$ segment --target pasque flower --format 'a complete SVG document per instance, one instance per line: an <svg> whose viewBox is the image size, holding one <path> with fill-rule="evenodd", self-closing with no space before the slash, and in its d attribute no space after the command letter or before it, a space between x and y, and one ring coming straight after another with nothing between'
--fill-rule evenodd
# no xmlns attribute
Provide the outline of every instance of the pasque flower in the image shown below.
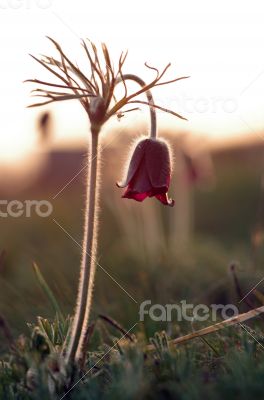
<svg viewBox="0 0 264 400"><path fill-rule="evenodd" d="M156 68L146 65L156 76L147 83L137 76L133 74L124 73L123 69L127 53L121 53L118 61L114 64L111 59L107 46L103 43L99 48L89 41L82 42L88 68L82 69L68 57L57 42L50 38L57 51L57 57L43 56L39 58L31 56L56 78L53 82L30 78L29 82L40 85L32 91L33 95L42 98L41 102L34 103L29 107L36 107L56 102L78 99L89 117L91 138L89 145L88 169L86 189L86 207L84 219L84 229L78 297L69 340L65 342L66 349L65 354L67 363L79 360L86 351L85 349L88 327L90 318L97 261L98 201L100 166L100 132L103 125L113 116L122 117L127 112L135 110L135 105L147 105L150 109L150 126L149 139L141 141L136 148L131 161L127 179L125 183L127 187L124 197L133 198L141 202L145 198L154 196L166 205L173 205L173 201L169 200L167 195L170 179L170 164L169 149L165 143L157 138L157 125L155 109L159 109L180 118L186 119L174 111L169 110L155 104L152 96L151 89L187 78L186 76L164 81L163 78L171 64L169 64L160 72ZM126 84L127 80L132 80L141 87L132 93ZM116 86L120 84L123 86L123 95L118 97L115 92ZM138 97L144 93L148 101L143 101Z"/></svg>
<svg viewBox="0 0 264 400"><path fill-rule="evenodd" d="M165 205L174 206L174 200L169 199L167 194L169 187L171 175L171 165L169 149L167 143L158 139L149 138L140 141L137 145L133 153L129 166L126 179L123 183L118 183L117 185L122 188L127 187L123 196L125 198L133 199L140 202L149 197L155 197Z"/></svg>

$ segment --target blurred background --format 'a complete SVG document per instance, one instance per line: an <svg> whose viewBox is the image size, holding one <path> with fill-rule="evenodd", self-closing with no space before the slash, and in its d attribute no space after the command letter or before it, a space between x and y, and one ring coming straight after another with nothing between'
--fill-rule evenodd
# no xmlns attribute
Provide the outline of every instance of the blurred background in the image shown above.
<svg viewBox="0 0 264 400"><path fill-rule="evenodd" d="M171 61L167 79L190 74L190 79L156 89L153 94L157 104L175 111L188 118L188 122L158 111L159 134L170 142L173 155L173 172L170 194L175 200L175 208L165 208L154 199L148 199L142 204L120 198L123 192L114 185L123 175L131 145L135 139L148 133L149 117L145 107L120 119L112 119L104 128L101 136L102 156L99 264L95 293L94 316L100 313L108 314L127 326L138 319L138 305L145 299L163 303L178 302L182 299L192 302L233 302L238 300L229 269L230 262L237 259L239 277L244 294L263 278L264 132L263 108L264 70L263 47L264 35L261 2L256 0L254 7L247 1L213 3L208 0L148 2L135 1L130 5L120 1L89 3L80 0L70 3L59 0L0 0L1 76L0 81L0 200L46 200L51 202L54 212L46 219L36 215L0 218L0 314L5 317L15 332L27 330L25 321L33 321L37 315L52 317L53 311L38 285L32 269L32 262L36 261L66 314L73 311L78 283L84 200L89 128L87 116L77 101L36 109L25 108L32 103L29 92L34 86L22 82L30 78L52 81L52 77L27 54L54 54L54 50L45 36L51 36L61 44L67 55L86 71L88 65L80 45L80 38L88 38L97 43L106 42L113 60L117 62L121 51L128 49L128 59L123 71L137 74L147 81L152 80L152 72L144 66L144 62L161 69ZM146 326L150 331L158 327Z"/></svg>

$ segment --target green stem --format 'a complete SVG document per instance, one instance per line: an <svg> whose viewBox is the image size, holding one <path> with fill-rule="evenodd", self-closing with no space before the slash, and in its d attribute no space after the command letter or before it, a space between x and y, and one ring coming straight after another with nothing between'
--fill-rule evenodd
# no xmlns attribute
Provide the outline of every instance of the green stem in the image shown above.
<svg viewBox="0 0 264 400"><path fill-rule="evenodd" d="M91 130L91 149L90 154L87 187L86 208L85 215L84 234L82 256L78 298L73 324L71 336L66 356L66 362L72 362L76 359L79 359L82 350L83 342L88 326L90 315L96 267L97 233L97 220L96 216L97 210L97 198L98 176L99 162L98 158L99 154L98 147L98 138L99 130L92 127Z"/></svg>
<svg viewBox="0 0 264 400"><path fill-rule="evenodd" d="M154 107L151 107L151 105L154 105L154 100L152 94L150 90L147 90L145 93L147 97L148 101L150 105L150 114L151 124L150 137L156 139L157 135L157 124L156 111ZM132 80L139 84L142 88L146 86L146 84L141 78L136 75L132 74L125 74L116 82L119 83L126 80Z"/></svg>

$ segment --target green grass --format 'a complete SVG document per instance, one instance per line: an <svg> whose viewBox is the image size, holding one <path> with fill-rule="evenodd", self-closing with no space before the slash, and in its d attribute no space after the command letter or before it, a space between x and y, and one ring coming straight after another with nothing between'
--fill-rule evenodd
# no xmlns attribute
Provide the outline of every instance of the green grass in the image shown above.
<svg viewBox="0 0 264 400"><path fill-rule="evenodd" d="M260 317L245 324L259 344L240 326L235 326L175 347L167 341L190 332L193 328L190 322L154 322L148 318L134 327L133 341L126 339L115 344L123 336L118 324L127 330L139 320L139 304L148 298L155 304L179 303L182 299L195 304L232 303L238 305L241 312L248 311L246 303L239 304L239 297L230 270L230 263L234 260L238 261L237 274L242 293L245 294L264 277L264 252L263 239L254 250L250 238L256 223L264 225L258 213L259 201L259 172L246 165L233 164L217 167L217 187L211 192L194 191L195 227L192 238L186 247L179 246L174 236L173 213L151 199L140 205L120 199L121 192L114 188L113 178L106 180L107 168L103 170L104 188L101 200L99 264L134 298L135 302L99 267L97 271L92 317L95 326L86 349L81 367L70 371L66 369L63 360L59 355L70 325L70 316L74 309L79 273L80 248L51 220L55 218L79 244L82 238L83 200L80 195L80 185L73 185L54 202L54 212L51 219L25 218L1 220L0 235L0 250L5 249L7 254L0 266L0 316L4 317L0 331L0 399L58 399L86 373L85 377L66 398L114 400L139 399L219 400L262 398L264 386L263 321ZM251 293L248 298L253 306L261 306L262 300ZM100 317L101 313L116 321L117 325L108 323ZM38 198L52 198L53 193L42 193L39 188ZM33 260L38 266L44 279L32 267ZM36 193L24 193L25 198L36 198ZM153 351L146 350L149 343L156 345ZM257 286L260 293L264 293L264 283ZM10 331L8 335L3 321L7 321ZM204 324L195 324L195 329L203 328Z"/></svg>
<svg viewBox="0 0 264 400"><path fill-rule="evenodd" d="M65 309L49 287L41 271L35 267L32 271L35 291L38 287L51 316L57 310L55 319L39 317L32 323L28 324L24 334L13 340L3 334L2 351L0 369L0 399L59 399L70 389L75 386L66 397L70 399L104 399L108 400L125 399L184 399L189 400L205 398L209 400L261 398L264 387L263 375L264 371L264 342L263 321L259 317L245 324L247 332L239 325L227 328L202 338L197 338L184 344L172 345L169 340L190 332L193 328L190 322L154 322L148 318L142 323L138 323L131 332L131 336L122 339L124 332L138 322L138 304L134 304L124 293L114 291L99 297L109 303L108 307L98 301L98 292L96 297L93 316L94 320L82 361L73 370L66 367L61 353L70 325L71 318L66 317ZM191 252L174 254L174 265L169 264L170 256L149 273L146 280L146 270L143 274L138 259L136 265L131 257L129 271L133 271L133 264L138 267L127 279L128 273L124 270L124 275L129 283L128 290L132 290L138 281L137 299L139 302L150 297L153 303L158 302L162 304L185 299L198 303L227 302L231 299L238 299L234 284L226 263L228 256L216 245L208 242L193 246ZM237 272L242 291L251 286L256 275ZM103 274L98 276L96 292L107 291L109 284ZM99 317L100 312L107 312L110 317L105 319ZM111 304L111 293L115 293L119 303L115 301ZM195 329L203 328L205 323L195 324ZM122 279L122 271L118 271L118 277ZM153 344L153 349L146 348L148 344ZM241 304L240 311L245 310L245 305ZM255 306L259 304L255 298ZM171 297L168 302L168 292ZM125 325L120 329L120 323ZM207 321L206 326L212 322Z"/></svg>
<svg viewBox="0 0 264 400"><path fill-rule="evenodd" d="M4 356L0 369L0 399L60 399L68 390L72 389L65 398L74 399L104 399L108 400L129 399L179 399L190 400L203 398L209 400L262 398L263 388L264 359L263 350L264 338L261 333L261 329L250 330L252 336L248 335L239 325L208 336L206 341L198 338L184 345L171 345L165 332L156 333L153 338L146 337L142 330L137 328L137 334L132 336L131 340L126 339L120 340L120 332L112 328L108 330L100 321L96 326L89 347L97 346L97 350L86 351L81 367L72 371L67 370L61 357L58 353L68 329L57 317L53 323L39 318L37 325L30 327L31 335L24 336L15 341L10 352ZM145 346L149 339L154 346L153 351L147 351Z"/></svg>

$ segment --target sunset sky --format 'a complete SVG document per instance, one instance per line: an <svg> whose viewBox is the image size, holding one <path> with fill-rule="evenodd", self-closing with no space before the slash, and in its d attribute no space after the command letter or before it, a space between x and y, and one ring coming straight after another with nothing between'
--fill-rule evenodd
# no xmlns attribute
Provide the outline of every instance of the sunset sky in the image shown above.
<svg viewBox="0 0 264 400"><path fill-rule="evenodd" d="M257 0L253 3L248 1L228 1L214 2L207 0L165 1L99 1L91 3L86 0L76 0L70 3L63 0L0 0L0 25L1 67L0 84L1 122L0 135L1 139L0 160L13 160L23 156L37 147L37 139L35 129L35 118L41 110L33 110L24 108L33 101L29 96L30 86L22 83L24 79L37 77L49 79L40 66L29 57L27 53L40 54L54 54L52 46L45 36L50 36L57 39L70 57L85 68L85 61L80 44L80 38L88 37L97 43L104 41L109 46L113 59L117 59L122 50L129 50L125 71L138 74L146 80L152 79L152 72L144 67L144 62L160 68L171 62L168 78L189 74L192 78L162 88L154 94L158 104L176 111L187 117L189 121L185 122L158 113L159 121L172 129L205 135L211 138L229 138L236 135L257 137L263 131L264 55L263 50L264 36L262 2ZM70 141L84 139L87 133L88 123L84 112L79 104L70 102L54 108L56 145L62 145ZM139 121L145 114L140 112L120 123L114 122L119 130L135 119Z"/></svg>

